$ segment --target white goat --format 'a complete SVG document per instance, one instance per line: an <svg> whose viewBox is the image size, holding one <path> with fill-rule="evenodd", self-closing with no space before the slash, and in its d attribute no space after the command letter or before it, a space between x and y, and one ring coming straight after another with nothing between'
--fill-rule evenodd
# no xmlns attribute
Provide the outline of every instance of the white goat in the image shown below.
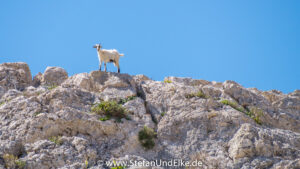
<svg viewBox="0 0 300 169"><path fill-rule="evenodd" d="M100 49L103 47L99 44L94 45L96 46L92 46L97 49L98 56L100 64L99 67L100 72L101 70L102 62L104 62L105 68L105 73L106 71L106 63L111 62L113 62L115 66L119 67L118 68L118 73L120 73L120 71L119 60L120 56L124 56L124 54L119 54L117 50L115 49L109 49L111 50L104 49Z"/></svg>

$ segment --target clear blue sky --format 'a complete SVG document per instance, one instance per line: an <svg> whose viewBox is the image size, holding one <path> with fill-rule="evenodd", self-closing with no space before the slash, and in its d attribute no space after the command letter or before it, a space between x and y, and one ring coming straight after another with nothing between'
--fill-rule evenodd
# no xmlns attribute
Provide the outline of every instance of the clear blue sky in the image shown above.
<svg viewBox="0 0 300 169"><path fill-rule="evenodd" d="M262 90L278 89L286 93L300 88L300 0L247 0L243 1L239 0L128 0L53 0L49 1L41 0L2 0L0 4L0 62L9 62L22 61L28 63L33 75L44 71L47 66L59 66L65 68L70 75L83 72L88 72L98 69L98 60L96 51L92 46L100 41L105 49L115 48L126 55L120 60L121 72L132 74L144 74L155 80L162 80L167 76L189 77L214 81L234 80L246 87L256 87ZM113 65L108 65L108 71L117 71Z"/></svg>

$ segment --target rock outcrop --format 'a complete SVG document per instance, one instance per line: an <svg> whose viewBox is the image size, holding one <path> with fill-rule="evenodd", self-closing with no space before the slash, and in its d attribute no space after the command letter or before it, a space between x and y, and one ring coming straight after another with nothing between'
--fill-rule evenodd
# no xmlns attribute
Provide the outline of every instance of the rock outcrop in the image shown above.
<svg viewBox="0 0 300 169"><path fill-rule="evenodd" d="M45 74L39 73L33 78L33 86L37 87L38 86L40 85L55 86L62 84L68 77L68 73L63 68L59 67L47 67L44 73Z"/></svg>
<svg viewBox="0 0 300 169"><path fill-rule="evenodd" d="M18 63L4 63L0 65L0 84L1 88L5 90L12 89L23 90L27 87L31 85L32 79L31 73L29 67L26 63L20 63L22 62Z"/></svg>
<svg viewBox="0 0 300 169"><path fill-rule="evenodd" d="M131 75L96 71L89 73L81 73L69 77L64 69L56 67L48 67L43 74L39 73L32 79L29 67L26 63L2 63L0 67L0 168L37 168L41 169L60 168L111 168L107 162L120 161L147 161L180 159L186 162L200 161L201 166L181 166L177 168L274 168L278 169L300 168L300 90L287 94L275 90L269 91L260 91L254 88L247 89L233 81L227 81L223 83L188 78L168 77L163 82L151 80L143 75L129 76ZM92 112L93 108L100 103L110 102L119 104L127 113L127 118L118 119L114 118L103 119L103 115ZM151 148L142 146L140 139L144 126L153 129L155 136ZM128 166L128 168L169 168L165 166Z"/></svg>

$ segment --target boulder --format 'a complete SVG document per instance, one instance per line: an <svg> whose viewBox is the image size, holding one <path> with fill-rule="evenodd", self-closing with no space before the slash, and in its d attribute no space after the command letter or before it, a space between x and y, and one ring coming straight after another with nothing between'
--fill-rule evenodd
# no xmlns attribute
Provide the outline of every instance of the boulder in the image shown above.
<svg viewBox="0 0 300 169"><path fill-rule="evenodd" d="M28 86L30 86L32 82L32 78L31 73L29 67L26 63L20 62L16 62L18 63L6 63L0 64L0 85L4 90L13 89L19 90L23 90Z"/></svg>
<svg viewBox="0 0 300 169"><path fill-rule="evenodd" d="M250 124L243 124L233 137L228 143L229 147L229 155L236 163L239 159L246 158L252 158L256 157L267 158L279 158L288 160L291 159L300 159L300 134L288 131L277 129L265 129L256 127Z"/></svg>
<svg viewBox="0 0 300 169"><path fill-rule="evenodd" d="M68 77L68 74L65 69L64 69L60 67L47 67L43 75L41 80L41 84L46 85L59 85L65 81Z"/></svg>
<svg viewBox="0 0 300 169"><path fill-rule="evenodd" d="M94 88L94 84L90 77L88 73L79 73L81 74L76 74L68 78L62 85L63 86L68 88L77 87L78 87L85 90L90 91L95 91Z"/></svg>
<svg viewBox="0 0 300 169"><path fill-rule="evenodd" d="M70 88L75 87L91 92L100 93L100 96L102 100L117 100L131 96L135 96L137 95L136 86L135 80L131 76L127 74L123 74L107 72L95 71L90 72L92 73L82 73L74 75L67 79L62 85L63 87Z"/></svg>

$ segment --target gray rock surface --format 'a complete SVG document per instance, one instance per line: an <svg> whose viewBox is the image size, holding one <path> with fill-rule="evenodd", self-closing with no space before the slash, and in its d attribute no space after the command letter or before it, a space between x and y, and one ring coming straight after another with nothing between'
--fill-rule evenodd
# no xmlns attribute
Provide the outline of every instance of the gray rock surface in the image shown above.
<svg viewBox="0 0 300 169"><path fill-rule="evenodd" d="M31 85L32 81L32 78L31 73L29 67L26 63L20 62L16 63L4 63L0 64L0 86L5 90L12 89L23 90L27 87Z"/></svg>
<svg viewBox="0 0 300 169"><path fill-rule="evenodd" d="M5 63L0 65L0 168L39 168L43 169L58 168L68 169L73 168L111 168L104 162L137 161L146 161L180 159L186 162L200 161L201 166L182 166L177 168L275 168L300 168L300 90L287 94L275 90L269 91L260 91L254 88L245 88L233 81L227 81L223 83L188 78L166 77L164 82L154 81L143 75L131 76L127 74L108 73L97 71L77 74L69 77L64 69L55 67L49 68L43 74L39 74L34 77L33 82L28 66L24 63ZM91 108L96 104L106 101L116 101L128 112L128 118L123 118L119 121L113 118L105 121L100 121L100 115L91 112ZM139 140L139 133L146 126L153 129L158 134L153 139L155 147L148 149L142 146ZM161 166L128 166L128 168L155 168L160 169L169 167Z"/></svg>
<svg viewBox="0 0 300 169"><path fill-rule="evenodd" d="M41 84L50 85L59 85L65 81L68 77L68 74L65 69L64 69L60 67L47 67L43 75L41 80Z"/></svg>

